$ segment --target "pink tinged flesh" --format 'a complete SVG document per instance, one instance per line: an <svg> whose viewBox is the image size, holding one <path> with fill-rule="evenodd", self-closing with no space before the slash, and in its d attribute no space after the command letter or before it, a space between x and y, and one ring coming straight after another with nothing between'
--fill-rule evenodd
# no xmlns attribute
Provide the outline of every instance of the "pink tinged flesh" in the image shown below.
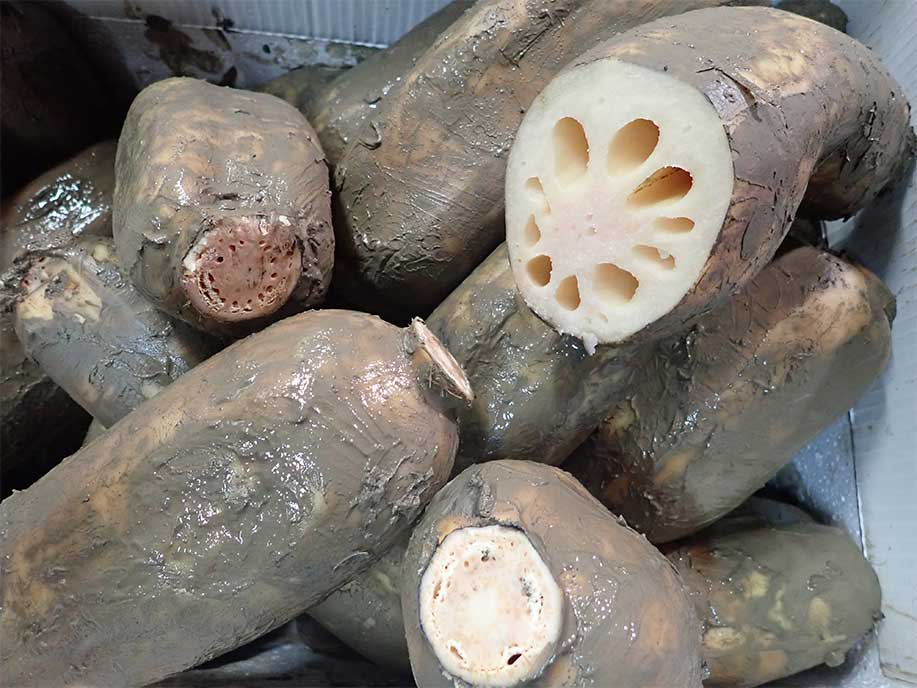
<svg viewBox="0 0 917 688"><path fill-rule="evenodd" d="M245 218L238 220L225 220L205 233L192 248L186 259L182 282L185 293L196 310L207 317L226 322L242 321L269 315L277 310L288 300L301 275L301 251L291 223L284 216L270 220Z"/></svg>

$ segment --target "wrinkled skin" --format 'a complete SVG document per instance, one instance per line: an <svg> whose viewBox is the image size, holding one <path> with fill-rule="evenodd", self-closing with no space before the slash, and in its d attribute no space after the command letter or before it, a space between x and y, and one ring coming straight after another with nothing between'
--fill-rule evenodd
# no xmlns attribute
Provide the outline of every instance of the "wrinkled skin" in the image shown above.
<svg viewBox="0 0 917 688"><path fill-rule="evenodd" d="M9 268L17 257L31 251L61 248L81 237L90 235L111 237L112 233L112 197L114 189L114 166L116 142L112 140L91 146L72 158L48 171L4 201L0 236L0 271Z"/></svg>
<svg viewBox="0 0 917 688"><path fill-rule="evenodd" d="M124 111L119 105L120 95L80 44L84 37L70 32L72 24L63 4L28 2L3 2L0 6L3 40L1 71L3 75L0 103L2 127L2 192L4 197L58 163L94 143L117 134Z"/></svg>
<svg viewBox="0 0 917 688"><path fill-rule="evenodd" d="M118 144L114 206L115 241L122 265L137 288L159 308L201 329L234 336L259 328L276 317L321 303L330 282L335 240L331 228L327 165L313 128L294 107L273 96L219 87L194 79L172 77L143 89L130 108ZM224 322L225 311L210 309L194 300L192 285L187 284L185 259L196 242L214 231L237 229L243 226L262 234L268 241L293 239L289 255L299 251L302 264L289 267L292 290L286 298L287 309L276 298L264 316L242 322ZM248 298L264 299L266 295L239 275L236 290L253 289ZM248 259L258 262L258 274L267 269L257 255L250 254Z"/></svg>
<svg viewBox="0 0 917 688"><path fill-rule="evenodd" d="M529 459L556 465L561 463L590 433L625 392L640 358L639 346L601 347L590 356L579 339L557 333L529 309L516 289L505 244L492 253L429 317L428 325L463 366L476 393L473 405L461 411L459 418L461 441L455 468L459 471L474 463L498 459Z"/></svg>
<svg viewBox="0 0 917 688"><path fill-rule="evenodd" d="M427 688L459 688L466 685L444 674L421 626L419 612L419 583L438 545L456 529L500 524L520 529L527 536L549 568L564 595L564 622L562 648L538 677L519 685L536 687L611 686L618 688L668 686L674 688L701 687L699 624L682 583L664 557L637 534L618 521L565 472L547 465L518 461L499 461L470 467L438 493L413 532L403 568L402 605L412 668L417 685Z"/></svg>
<svg viewBox="0 0 917 688"><path fill-rule="evenodd" d="M504 180L508 152L527 107L564 65L599 40L652 20L698 8L724 4L727 0L481 0L451 25L447 33L428 50L370 114L335 168L335 230L339 248L334 285L343 283L354 307L372 310L398 320L431 312L504 238Z"/></svg>
<svg viewBox="0 0 917 688"><path fill-rule="evenodd" d="M355 650L378 665L406 674L410 673L410 666L401 605L401 567L408 541L409 532L367 570L330 595L325 601L309 610L308 615L326 629Z"/></svg>
<svg viewBox="0 0 917 688"><path fill-rule="evenodd" d="M852 539L840 529L821 525L791 514L780 523L762 516L760 509L757 515L747 513L732 515L667 553L688 587L704 626L703 654L710 674L703 683L710 688L750 688L825 663L835 667L843 661L845 653L880 619L881 592L876 574Z"/></svg>
<svg viewBox="0 0 917 688"><path fill-rule="evenodd" d="M91 415L108 428L216 350L213 344L187 325L174 321L143 298L121 272L111 241L107 239L82 240L64 251L44 251L30 255L25 270L24 286L15 311L17 333L27 353L58 384Z"/></svg>
<svg viewBox="0 0 917 688"><path fill-rule="evenodd" d="M313 92L311 100L307 95L297 104L314 126L332 168L341 160L348 144L358 133L365 119L378 109L389 93L396 89L398 83L450 25L472 4L474 0L453 0L441 9L414 27L391 46L370 56L340 76L324 88Z"/></svg>
<svg viewBox="0 0 917 688"><path fill-rule="evenodd" d="M684 330L696 317L713 309L756 275L772 259L796 214L813 219L835 219L850 216L873 200L878 193L899 180L915 149L909 122L910 108L900 87L868 48L848 36L804 17L765 7L720 7L696 11L641 26L598 45L575 60L569 69L603 60L616 60L665 73L699 90L708 99L721 118L732 151L735 187L718 239L693 287L669 313L643 329L644 336L670 335Z"/></svg>
<svg viewBox="0 0 917 688"><path fill-rule="evenodd" d="M464 11L473 4L473 0L453 0L411 29L392 45L382 50L375 50L355 66L348 68L334 68L319 66L301 67L266 83L257 90L280 97L302 111L315 129L331 169L342 158L348 143L357 135L365 118L373 112L423 54Z"/></svg>
<svg viewBox="0 0 917 688"><path fill-rule="evenodd" d="M689 332L655 344L648 364L642 366L628 392L628 398L613 406L610 415L565 465L603 503L654 542L664 542L695 532L739 505L789 461L801 447L843 413L873 384L884 368L890 352L890 330L895 300L876 276L813 247L802 246L783 255L768 266L731 301L700 320Z"/></svg>
<svg viewBox="0 0 917 688"><path fill-rule="evenodd" d="M327 310L291 317L239 342L194 368L28 489L0 502L0 551L2 558L0 649L6 682L20 686L144 685L232 649L293 618L368 567L408 528L449 474L458 439L452 413L458 389L467 391L467 382L419 320L403 331L366 314Z"/></svg>
<svg viewBox="0 0 917 688"><path fill-rule="evenodd" d="M9 313L0 313L0 449L2 456L0 463L0 482L3 498L15 489L22 490L67 456L77 450L91 418L58 386L27 356L15 333L13 319Z"/></svg>

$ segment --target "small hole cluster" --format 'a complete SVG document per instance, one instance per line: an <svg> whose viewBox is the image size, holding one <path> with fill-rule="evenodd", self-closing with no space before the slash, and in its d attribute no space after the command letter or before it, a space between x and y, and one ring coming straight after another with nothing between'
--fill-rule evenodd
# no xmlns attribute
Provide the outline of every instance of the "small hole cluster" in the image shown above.
<svg viewBox="0 0 917 688"><path fill-rule="evenodd" d="M193 303L198 296L212 316L243 319L273 312L283 304L301 271L301 255L295 237L285 226L263 227L260 223L252 222L227 227L223 226L211 230L199 246L194 269L184 277L186 282L193 283L196 294L191 294Z"/></svg>

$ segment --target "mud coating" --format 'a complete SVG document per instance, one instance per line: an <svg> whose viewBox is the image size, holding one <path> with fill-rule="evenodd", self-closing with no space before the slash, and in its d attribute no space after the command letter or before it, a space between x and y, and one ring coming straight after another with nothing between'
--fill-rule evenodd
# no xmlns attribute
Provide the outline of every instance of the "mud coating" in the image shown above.
<svg viewBox="0 0 917 688"><path fill-rule="evenodd" d="M24 270L22 292L15 312L17 333L28 355L39 363L43 370L89 413L108 428L211 354L217 348L199 332L182 323L174 321L143 298L121 272L111 239L86 239L60 251L45 251L30 255Z"/></svg>
<svg viewBox="0 0 917 688"><path fill-rule="evenodd" d="M424 53L465 10L473 4L473 0L453 0L414 27L391 46L370 56L315 93L312 99L303 99L300 104L306 116L314 126L332 168L340 161L348 145L359 133L364 120L378 110L382 101L394 90Z"/></svg>
<svg viewBox="0 0 917 688"><path fill-rule="evenodd" d="M0 647L6 680L17 685L141 685L158 680L238 646L293 618L366 568L398 539L449 475L458 439L453 417L454 391L468 382L459 378L447 394L437 383L447 374L434 363L437 344L419 321L402 330L366 314L327 310L293 316L237 343L199 365L26 490L0 503L0 548L3 572Z"/></svg>
<svg viewBox="0 0 917 688"><path fill-rule="evenodd" d="M32 250L62 247L79 237L93 235L111 235L111 208L114 185L114 140L92 146L42 175L4 200L0 222L0 289L0 339L0 445L3 455L0 465L0 480L4 497L13 489L23 489L79 447L80 439L90 420L89 416L28 357L15 334L10 297L18 286L17 272L8 272L18 257Z"/></svg>
<svg viewBox="0 0 917 688"><path fill-rule="evenodd" d="M783 255L768 266L732 300L700 320L688 333L655 344L648 363L641 366L627 396L564 466L611 509L654 542L663 542L695 532L734 508L772 477L802 446L844 412L878 378L890 354L890 309L894 299L878 279L820 249L802 246Z"/></svg>
<svg viewBox="0 0 917 688"><path fill-rule="evenodd" d="M579 339L559 334L530 311L515 287L505 243L492 253L430 316L427 323L464 368L476 395L472 406L459 412L461 441L456 463L456 472L474 463L496 459L528 459L558 465L589 435L623 394L636 368L640 349L636 345L601 347L590 357Z"/></svg>
<svg viewBox="0 0 917 688"><path fill-rule="evenodd" d="M313 129L296 109L274 96L218 87L195 79L171 78L145 88L131 106L118 144L114 212L115 241L122 264L137 288L158 307L198 327L226 334L238 334L264 325L271 317L321 303L330 282L334 245L331 223L327 165Z"/></svg>
<svg viewBox="0 0 917 688"><path fill-rule="evenodd" d="M305 108L318 97L321 92L333 81L352 68L317 65L307 65L292 70L259 86L255 91L271 94L284 100L305 113L318 134L316 123ZM323 149L330 162L330 158L327 147L322 143Z"/></svg>
<svg viewBox="0 0 917 688"><path fill-rule="evenodd" d="M112 236L112 197L114 189L114 166L116 141L107 141L92 146L37 178L15 194L4 200L0 230L0 270L6 270L17 257L29 251L60 248L80 237L88 235Z"/></svg>
<svg viewBox="0 0 917 688"><path fill-rule="evenodd" d="M498 461L469 467L437 494L412 534L403 569L402 603L413 672L418 686L452 688L467 685L444 674L420 625L418 593L422 576L440 543L456 529L501 525L521 530L530 540L563 590L565 607L560 649L539 676L521 685L540 687L596 685L620 688L652 686L701 687L699 624L683 585L667 561L647 541L623 525L565 472L545 465L520 461Z"/></svg>
<svg viewBox="0 0 917 688"><path fill-rule="evenodd" d="M11 491L24 489L59 462L79 448L82 437L91 420L90 416L84 411L27 356L15 332L12 315L0 311L0 448L2 455L0 462L0 494L4 499Z"/></svg>
<svg viewBox="0 0 917 688"><path fill-rule="evenodd" d="M704 626L703 655L710 673L703 684L711 688L749 688L825 663L835 667L843 661L845 653L881 618L881 595L877 576L855 543L843 530L802 520L778 525L759 516L745 514L724 519L667 554L688 586Z"/></svg>
<svg viewBox="0 0 917 688"><path fill-rule="evenodd" d="M367 117L335 169L335 230L339 247L334 286L345 282L354 307L382 312L391 318L427 314L438 304L503 240L503 205L506 158L525 111L544 86L568 62L595 42L653 19L726 2L720 0L482 0L458 18Z"/></svg>
<svg viewBox="0 0 917 688"><path fill-rule="evenodd" d="M401 567L410 534L405 532L404 537L387 551L376 563L335 592L319 605L310 609L308 615L334 635L363 656L381 666L404 673L411 672L401 606Z"/></svg>
<svg viewBox="0 0 917 688"><path fill-rule="evenodd" d="M735 179L732 197L719 236L694 286L671 311L644 329L647 336L671 335L683 330L699 315L706 313L751 279L771 260L798 210L801 216L819 220L849 217L900 178L914 152L909 120L910 108L901 89L869 48L837 31L800 16L765 7L722 7L703 9L646 24L600 44L574 60L569 71L607 59L649 69L683 81L703 94L718 112L732 149ZM857 96L838 101L838 91Z"/></svg>

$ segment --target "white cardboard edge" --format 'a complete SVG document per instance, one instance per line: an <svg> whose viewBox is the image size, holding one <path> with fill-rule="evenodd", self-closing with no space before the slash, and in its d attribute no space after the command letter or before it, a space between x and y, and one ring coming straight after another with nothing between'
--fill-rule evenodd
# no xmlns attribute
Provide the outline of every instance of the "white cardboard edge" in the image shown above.
<svg viewBox="0 0 917 688"><path fill-rule="evenodd" d="M233 31L246 31L338 41L363 45L388 45L427 16L446 4L447 0L149 0L64 0L90 17L108 19L136 19L145 15L159 15L186 27L215 27L229 19Z"/></svg>

